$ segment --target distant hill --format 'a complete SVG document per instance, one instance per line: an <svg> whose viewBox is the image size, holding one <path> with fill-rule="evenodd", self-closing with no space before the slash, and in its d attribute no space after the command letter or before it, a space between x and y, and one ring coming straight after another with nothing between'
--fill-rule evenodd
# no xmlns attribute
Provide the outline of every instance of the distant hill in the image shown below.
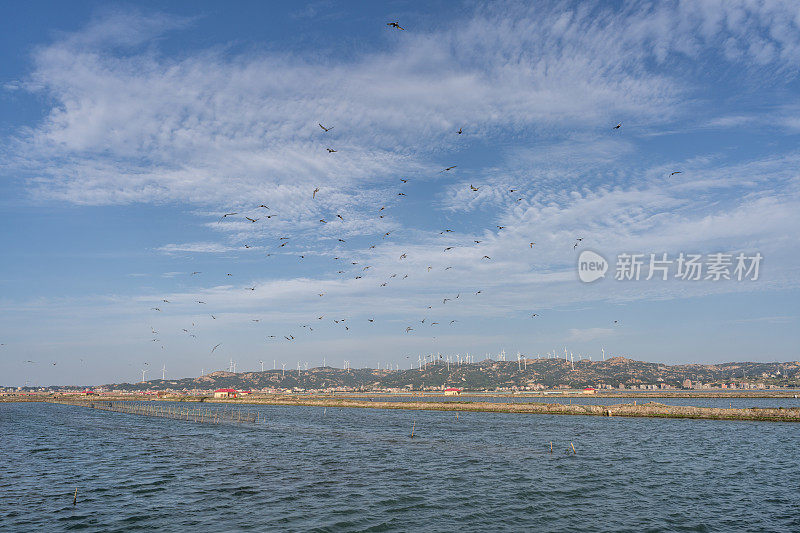
<svg viewBox="0 0 800 533"><path fill-rule="evenodd" d="M800 362L770 363L743 362L715 364L666 365L616 357L603 361L580 361L573 364L562 359L529 359L519 362L486 360L478 363L458 365L441 361L419 369L394 371L370 369L343 369L323 367L300 371L269 370L262 372L235 373L219 371L201 377L170 380L151 380L144 383L125 383L104 385L110 389L136 390L159 389L190 390L199 389L234 388L239 390L282 389L299 389L314 390L344 388L356 390L439 388L449 386L473 390L481 390L567 387L571 388L604 385L617 388L622 384L628 387L644 384L659 385L663 383L680 389L685 380L706 383L760 383L788 385L800 385Z"/></svg>

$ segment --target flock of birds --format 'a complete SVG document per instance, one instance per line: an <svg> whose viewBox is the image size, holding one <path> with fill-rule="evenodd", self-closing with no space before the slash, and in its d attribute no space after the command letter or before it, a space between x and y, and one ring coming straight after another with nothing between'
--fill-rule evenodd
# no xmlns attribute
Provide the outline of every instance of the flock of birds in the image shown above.
<svg viewBox="0 0 800 533"><path fill-rule="evenodd" d="M277 216L266 204L260 204L251 212L241 215L238 211L224 212L217 221L218 225L227 219L239 216L251 224L267 221ZM458 323L458 319L440 320L431 320L426 317L404 327L405 335L426 327L431 328L445 323L451 327ZM350 264L337 270L338 275L348 275L346 268L354 267L360 272L353 277L357 280L362 279L373 266L363 265L358 261L335 255L334 260ZM266 341L281 340L292 343L298 339L299 329L287 332L266 335ZM458 292L450 297L443 297L440 304L434 301L422 313L433 312L434 306L444 307L450 302L463 302L462 292ZM347 333L353 323L348 317L329 317L330 322ZM319 324L327 318L322 313L309 322L297 325L302 330L306 330L310 335L314 330L313 325ZM409 273L392 273L386 280L380 282L379 287L385 287L394 280L400 281L409 278ZM191 322L192 328L181 328L182 333L190 338L197 339L197 322ZM339 213L329 219L323 218L319 219L320 224L326 225L335 219L345 223L344 217ZM279 237L276 250L284 249L291 241L291 237ZM164 304L169 305L170 301L165 298L149 309L154 312L160 313ZM309 193L313 202L322 191L321 187L316 187ZM317 123L324 136L335 128ZM377 211L378 218L383 219L386 215L387 206L383 205ZM396 21L386 23L391 29L406 30ZM158 331L151 326L152 342L160 342ZM442 169L439 173L450 173L459 166L451 165ZM485 293L482 288L475 291L470 290L470 296L477 297ZM583 242L583 237L576 237L573 247L573 251ZM397 257L399 263L407 259L408 255L405 251ZM210 350L210 355L214 354L223 344L217 343ZM469 191L476 193L482 188L469 184ZM382 239L389 239L392 235L392 230L382 233ZM326 147L327 154L337 154L338 150L331 147ZM440 231L440 235L454 233L452 229L447 228ZM458 246L447 246L443 248L444 255ZM408 195L402 190L395 195L401 199ZM481 261L492 261L489 255L482 254ZM189 276L202 276L202 271L192 271ZM623 127L621 121L611 130L619 130ZM482 240L474 240L470 244L478 247ZM367 324L375 324L375 318L367 318ZM256 291L257 287L253 286L242 289L249 291ZM505 230L506 226L496 225L498 232ZM510 188L507 193L513 194L519 191L515 188ZM196 305L206 305L206 301L196 300ZM530 313L530 319L539 317L539 313ZM217 316L210 312L208 316L213 320L217 320ZM346 243L345 239L338 237L336 243ZM404 186L410 179L399 178ZM454 132L458 135L463 134L463 127ZM532 249L537 242L531 241L528 248ZM674 171L669 176L679 175L682 171ZM433 265L426 267L426 272L432 272ZM443 270L452 270L454 266L446 266ZM299 261L305 259L305 255L299 254ZM258 323L261 319L253 318L252 323ZM324 297L326 293L321 291L317 296ZM253 248L248 244L244 244L245 249ZM516 198L516 202L521 202L524 198ZM226 277L232 277L233 273L226 273ZM377 248L374 243L369 249ZM618 325L618 321L614 319L613 324ZM27 363L37 363L28 359ZM161 344L162 351L165 345ZM267 253L268 257L273 254Z"/></svg>
<svg viewBox="0 0 800 533"><path fill-rule="evenodd" d="M439 326L445 323L452 327L458 323L458 319L440 320L430 320L426 316L415 323L404 326L405 335L423 328ZM241 216L251 224L277 217L267 205L261 203L257 209L261 210L261 216L247 214ZM359 261L348 259L336 254L333 260L349 263L349 267L360 268L360 272L353 277L357 280L362 279L372 267L371 265L361 265ZM298 340L299 330L266 335L268 341L280 340L291 343ZM433 311L434 306L446 306L449 302L464 301L461 291L449 297L443 297L440 303L431 303L423 312ZM347 333L354 322L346 317L332 317L328 319ZM314 330L313 326L327 319L324 313L306 323L298 324L299 329L306 330L310 335ZM385 281L380 282L379 287L386 287L393 279L400 281L409 278L409 273L391 273ZM345 222L342 214L336 214L332 217L318 219L320 224L326 225L334 219ZM279 237L277 247L278 251L291 243L290 237ZM324 125L319 121L318 125L324 135L334 129L333 125ZM226 212L219 218L218 223L230 217L240 216L239 212ZM322 192L321 187L315 187L311 192L312 202ZM378 219L384 219L387 206L383 205L377 211ZM395 21L385 24L391 28L399 30L406 30ZM450 173L459 166L450 165L440 170L440 173ZM576 250L583 240L582 236L576 238L572 249ZM471 296L479 296L485 293L483 289L469 292ZM337 154L338 150L329 146L325 148L328 154ZM407 259L408 255L405 251L399 255L398 261L401 262ZM476 193L482 188L469 184L469 191ZM441 236L455 231L447 227L439 232ZM382 234L382 239L391 239L392 232L388 231ZM446 253L458 247L455 246L445 246L442 253ZM196 339L196 334L187 329L182 331L191 337ZM222 344L217 342L210 351L212 355ZM401 199L408 195L402 190L395 195ZM491 256L483 254L481 261L492 261ZM343 268L336 271L340 275L347 275L348 271ZM611 128L618 131L623 127L621 122ZM496 225L498 233L507 228L502 225ZM510 188L508 194L518 193L518 188ZM375 324L375 318L367 318L367 324ZM473 240L472 245L479 246L482 240ZM536 241L528 242L530 250L534 248ZM530 313L530 318L538 318L540 313ZM462 135L464 130L460 127L454 134ZM410 179L399 178L404 186ZM256 287L244 287L244 290L255 291ZM337 243L346 243L345 239L338 237ZM162 308L157 306L150 309L159 312ZM431 272L434 266L427 266L426 271ZM443 270L452 270L454 266L446 266ZM195 271L190 274L194 276L203 273ZM299 260L305 259L305 255L299 254ZM682 173L675 170L670 176ZM326 293L322 292L317 295L323 298ZM525 198L519 197L515 202L520 202ZM373 250L377 246L373 244L368 247ZM216 320L215 314L210 314L211 319ZM619 321L614 319L613 324L618 325ZM156 330L151 328L153 334L158 334ZM259 319L251 319L252 322L259 322ZM244 248L252 248L247 243ZM161 303L170 303L165 299ZM205 304L202 300L196 304ZM233 276L229 272L226 276ZM157 337L152 340L158 342Z"/></svg>

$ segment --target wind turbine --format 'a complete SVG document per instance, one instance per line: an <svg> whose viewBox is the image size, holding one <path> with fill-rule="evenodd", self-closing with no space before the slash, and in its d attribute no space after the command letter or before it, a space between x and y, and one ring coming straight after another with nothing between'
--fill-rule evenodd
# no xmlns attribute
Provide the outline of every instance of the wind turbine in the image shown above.
<svg viewBox="0 0 800 533"><path fill-rule="evenodd" d="M146 382L145 381L145 374L147 370L143 368L142 371L142 383Z"/></svg>
<svg viewBox="0 0 800 533"><path fill-rule="evenodd" d="M162 370L162 381L165 380L165 374L166 370L165 363L162 367L161 372Z"/></svg>
<svg viewBox="0 0 800 533"><path fill-rule="evenodd" d="M260 362L259 360L261 367L261 372L264 372L264 363L262 359Z"/></svg>

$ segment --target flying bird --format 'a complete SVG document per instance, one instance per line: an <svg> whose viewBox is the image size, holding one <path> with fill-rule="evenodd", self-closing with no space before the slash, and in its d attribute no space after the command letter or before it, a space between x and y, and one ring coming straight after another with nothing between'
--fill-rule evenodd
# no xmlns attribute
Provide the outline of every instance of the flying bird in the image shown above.
<svg viewBox="0 0 800 533"><path fill-rule="evenodd" d="M262 208L269 209L269 207L263 204L262 204L257 207Z"/></svg>
<svg viewBox="0 0 800 533"><path fill-rule="evenodd" d="M391 22L387 23L387 26L401 30L404 30L404 28L400 26L398 22Z"/></svg>
<svg viewBox="0 0 800 533"><path fill-rule="evenodd" d="M326 127L319 123L318 122L319 127L323 129L325 133L326 132L327 132L334 128L333 126L329 127Z"/></svg>
<svg viewBox="0 0 800 533"><path fill-rule="evenodd" d="M210 353L212 353L213 354L216 349L220 346L221 346L221 343L220 343L216 345L212 348L212 349Z"/></svg>
<svg viewBox="0 0 800 533"><path fill-rule="evenodd" d="M231 213L227 213L223 214L223 216L219 219L218 223L220 223L222 219L223 219L229 216L233 216L239 214L235 212Z"/></svg>
<svg viewBox="0 0 800 533"><path fill-rule="evenodd" d="M327 148L325 149L329 152L327 153L335 153L338 151L336 150L331 148Z"/></svg>
<svg viewBox="0 0 800 533"><path fill-rule="evenodd" d="M675 171L671 173L670 172L670 177L677 174L682 173L682 171Z"/></svg>
<svg viewBox="0 0 800 533"><path fill-rule="evenodd" d="M439 172L444 172L449 171L457 167L458 166L454 165L449 167L448 167L444 169L441 171Z"/></svg>
<svg viewBox="0 0 800 533"><path fill-rule="evenodd" d="M156 307L152 307L151 310L159 311L160 313L161 309L157 307Z"/></svg>
<svg viewBox="0 0 800 533"><path fill-rule="evenodd" d="M535 244L535 242L530 242L529 244L531 249Z"/></svg>
<svg viewBox="0 0 800 533"><path fill-rule="evenodd" d="M406 331L407 334L408 332L413 330L415 328L413 328L409 326L410 327L407 327L405 331Z"/></svg>
<svg viewBox="0 0 800 533"><path fill-rule="evenodd" d="M320 191L320 188L316 187L312 193L312 199L314 199L316 194L316 193Z"/></svg>
<svg viewBox="0 0 800 533"><path fill-rule="evenodd" d="M404 183L406 183L410 180L406 179L400 178L400 181Z"/></svg>
<svg viewBox="0 0 800 533"><path fill-rule="evenodd" d="M252 223L258 222L256 221L260 219L254 219L246 216L245 218L251 222Z"/></svg>
<svg viewBox="0 0 800 533"><path fill-rule="evenodd" d="M458 131L456 133L460 135L461 134L463 133L461 126Z"/></svg>
<svg viewBox="0 0 800 533"><path fill-rule="evenodd" d="M505 226L495 226L499 229L498 230L504 229L507 227Z"/></svg>
<svg viewBox="0 0 800 533"><path fill-rule="evenodd" d="M480 187L474 187L471 183L470 185L470 189L473 191L478 191Z"/></svg>
<svg viewBox="0 0 800 533"><path fill-rule="evenodd" d="M344 221L343 217L341 215L337 214L336 217L342 220L343 221Z"/></svg>
<svg viewBox="0 0 800 533"><path fill-rule="evenodd" d="M612 129L616 130L621 128L622 124L621 122L619 123L615 126Z"/></svg>
<svg viewBox="0 0 800 533"><path fill-rule="evenodd" d="M196 275L201 273L203 273L199 271L195 271L190 274L192 275Z"/></svg>
<svg viewBox="0 0 800 533"><path fill-rule="evenodd" d="M490 259L492 258L487 255L485 255L481 258L484 259L492 260Z"/></svg>

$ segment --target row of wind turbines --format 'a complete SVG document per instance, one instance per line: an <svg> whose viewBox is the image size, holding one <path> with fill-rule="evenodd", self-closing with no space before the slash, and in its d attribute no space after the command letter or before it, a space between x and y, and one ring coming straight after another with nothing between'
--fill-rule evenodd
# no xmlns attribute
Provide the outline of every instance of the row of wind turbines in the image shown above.
<svg viewBox="0 0 800 533"><path fill-rule="evenodd" d="M439 353L418 355L416 368L421 371L427 370L429 365L445 364L449 372L451 364L455 366L471 365L476 363L475 356L468 353L464 354L443 355ZM400 371L399 364L379 362L374 369L392 372ZM527 370L528 357L524 356L518 351L516 355L519 371ZM556 348L542 356L538 352L535 359L561 359ZM575 354L564 346L564 360L570 363L574 371ZM309 361L301 362L297 360L297 371L299 376L304 371L309 371ZM287 363L283 362L279 363L274 358L272 370L277 370L277 365L281 365L282 378L285 376ZM505 362L509 359L503 348L497 355L497 361ZM231 358L229 364L228 371L236 374L237 362ZM352 370L351 361L345 359L342 366L342 370L348 371ZM585 360L592 361L592 355L577 354L578 362ZM166 365L164 364L161 369L162 381L166 380ZM601 360L606 361L605 349L601 347ZM142 368L142 383L146 382L145 377L147 369ZM264 361L259 359L260 371L264 372ZM327 368L327 358L323 358L322 368ZM491 354L487 353L484 360L492 360ZM414 362L410 361L410 370L414 370ZM205 375L205 369L201 369L201 377Z"/></svg>

